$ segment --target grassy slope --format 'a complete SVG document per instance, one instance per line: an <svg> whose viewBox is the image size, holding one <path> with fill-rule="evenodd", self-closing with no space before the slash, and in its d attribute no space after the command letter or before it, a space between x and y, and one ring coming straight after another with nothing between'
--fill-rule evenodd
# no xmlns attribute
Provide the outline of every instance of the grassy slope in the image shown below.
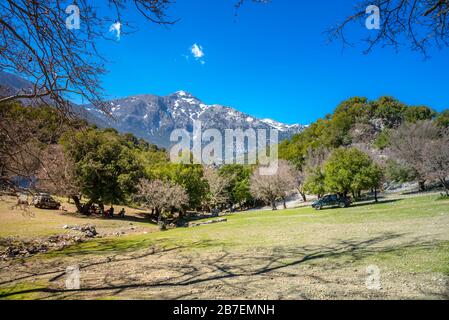
<svg viewBox="0 0 449 320"><path fill-rule="evenodd" d="M86 243L58 252L47 254L49 258L67 255L84 255L107 254L112 252L143 249L155 244L167 248L177 247L198 252L218 252L224 249L238 251L263 249L290 248L301 246L323 246L347 239L363 241L368 238L383 234L386 239L379 239L383 246L397 246L397 249L380 250L377 254L363 259L380 263L393 259L398 267L407 266L407 256L420 261L410 261L413 270L431 270L449 273L449 201L437 201L435 195L404 199L393 202L355 206L347 209L330 209L319 211L308 208L238 214L228 217L228 222L191 228L182 228L168 231L117 239L104 239ZM436 232L428 239L417 232L426 220L432 218L443 217L447 227L446 237L444 232ZM433 230L422 230L425 235ZM435 257L436 261L432 261L428 256ZM408 236L402 241L401 237Z"/></svg>
<svg viewBox="0 0 449 320"><path fill-rule="evenodd" d="M425 196L400 200L395 202L362 205L344 209L339 208L316 211L311 208L307 208L272 211L262 211L249 213L237 214L227 217L229 222L191 228L181 228L165 232L160 232L147 235L130 237L126 239L107 239L82 245L83 247L90 248L106 249L111 246L116 245L123 249L129 248L134 249L154 244L169 246L174 245L193 245L190 249L200 248L219 249L226 247L237 247L241 248L254 247L295 246L306 240L312 243L319 244L321 238L329 238L329 232L341 237L348 233L348 238L358 234L362 237L370 233L370 227L386 224L417 223L423 219L439 216L449 217L449 201L436 201L436 196ZM78 248L72 248L75 252Z"/></svg>
<svg viewBox="0 0 449 320"><path fill-rule="evenodd" d="M360 265L374 264L407 272L438 273L449 275L449 200L437 200L434 194L378 204L357 205L347 209L330 209L317 212L310 208L257 212L238 214L227 217L229 222L192 228L183 228L169 231L115 238L100 239L68 248L62 251L36 256L30 259L63 259L67 257L100 256L134 251L155 245L167 248L181 247L184 252L192 251L205 256L225 250L235 253L251 251L301 249L305 252L322 250L329 248L336 253L307 263L323 265L329 263ZM4 287L0 293L10 291L12 287ZM0 234L5 234L5 229L2 223ZM26 286L35 286L40 284L22 283ZM290 264L288 256L282 263ZM9 296L16 298L24 297Z"/></svg>

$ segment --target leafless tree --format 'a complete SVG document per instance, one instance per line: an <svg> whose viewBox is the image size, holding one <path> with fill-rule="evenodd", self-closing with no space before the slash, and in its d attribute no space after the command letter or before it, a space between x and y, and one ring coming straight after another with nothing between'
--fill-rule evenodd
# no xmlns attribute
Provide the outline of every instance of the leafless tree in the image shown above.
<svg viewBox="0 0 449 320"><path fill-rule="evenodd" d="M281 170L285 171L282 175L286 180L288 178L289 184L293 185L298 194L302 199L305 203L307 200L306 193L304 189L304 185L306 180L306 174L305 169L299 169L290 162L281 161ZM288 197L289 192L285 193Z"/></svg>
<svg viewBox="0 0 449 320"><path fill-rule="evenodd" d="M208 186L208 192L206 201L208 206L211 208L216 209L221 206L225 204L229 201L230 196L227 192L227 187L228 189L231 179L232 178L221 176L217 170L213 168L209 167L204 167L204 177L207 182Z"/></svg>
<svg viewBox="0 0 449 320"><path fill-rule="evenodd" d="M320 147L314 148L309 148L305 160L305 168L306 172L311 169L317 168L318 167L322 167L327 159L331 152L328 148L321 146Z"/></svg>
<svg viewBox="0 0 449 320"><path fill-rule="evenodd" d="M308 176L311 172L315 172L317 170L324 170L324 165L327 159L331 152L327 147L319 146L321 147L313 148L309 148L306 155L305 159L305 163L303 167L303 171L307 180L307 174Z"/></svg>
<svg viewBox="0 0 449 320"><path fill-rule="evenodd" d="M33 112L39 109L24 108L16 103L5 103L0 105L0 188L4 188L8 186L13 187L12 179L16 177L27 180L30 184L38 169L43 165L42 156L49 145L56 144L61 134L69 128L73 128L78 129L84 126L85 122L73 121L50 108L42 108L37 112Z"/></svg>
<svg viewBox="0 0 449 320"><path fill-rule="evenodd" d="M360 0L357 3L352 14L347 17L344 21L331 28L329 32L331 39L340 39L344 45L352 45L353 41L348 40L345 32L351 24L359 22L364 25L368 16L366 12L367 7L371 5L377 6L380 10L380 16L381 22L379 30L371 30L368 35L363 40L368 44L364 53L369 53L377 46L392 46L397 49L406 42L412 50L419 51L426 56L429 46L434 45L438 47L447 47L449 43L449 23L448 19L449 9L449 0Z"/></svg>
<svg viewBox="0 0 449 320"><path fill-rule="evenodd" d="M375 139L376 135L376 130L372 124L364 123L357 123L351 128L350 133L352 139L352 143L362 143L369 144Z"/></svg>
<svg viewBox="0 0 449 320"><path fill-rule="evenodd" d="M284 209L287 209L286 200L289 197L294 193L294 191L298 192L305 202L306 201L306 197L304 189L305 177L304 172L299 170L292 164L284 160L280 160L279 164L278 173L278 177L280 181L280 187L283 191L281 197L283 204Z"/></svg>
<svg viewBox="0 0 449 320"><path fill-rule="evenodd" d="M118 22L125 27L131 25L124 20L121 14L124 9L133 5L145 18L154 23L161 24L169 24L174 22L166 19L165 11L172 1L166 0L107 0L111 12L102 17L96 5L87 0L79 0L74 2L79 10L80 25L79 29L68 28L66 24L70 12L65 12L70 2L45 0L41 1L31 0L5 0L0 3L0 70L8 71L21 76L33 83L33 89L19 92L0 98L0 102L6 102L21 99L35 100L39 103L51 103L62 109L68 109L67 98L77 96L91 103L98 108L106 111L105 107L102 102L103 93L100 84L100 77L105 71L105 60L96 48L97 39L107 38L108 27L113 23Z"/></svg>
<svg viewBox="0 0 449 320"><path fill-rule="evenodd" d="M31 183L31 178L38 168L40 164L40 155L42 151L40 147L42 143L37 136L36 131L41 125L39 121L35 119L24 119L13 116L7 112L0 112L0 178L2 187L15 187L10 180L15 177L22 177L27 178Z"/></svg>
<svg viewBox="0 0 449 320"><path fill-rule="evenodd" d="M255 170L251 176L250 187L251 194L256 198L270 204L273 210L277 210L276 201L281 198L284 202L284 208L286 207L285 198L290 195L293 190L295 190L296 182L294 176L292 176L292 167L286 160L279 160L279 163L277 173L273 175L261 175L258 169Z"/></svg>
<svg viewBox="0 0 449 320"><path fill-rule="evenodd" d="M440 128L435 125L432 121L422 121L415 123L405 123L391 134L391 146L393 154L401 161L412 167L416 172L421 191L425 190L425 183L428 177L427 171L424 165L427 156L426 147L429 144L441 138L442 133Z"/></svg>
<svg viewBox="0 0 449 320"><path fill-rule="evenodd" d="M142 179L139 184L136 199L144 208L151 210L153 215L156 215L158 224L163 228L164 227L163 218L163 214L166 212L172 212L175 210L182 210L189 202L189 198L186 191L182 186L165 181L157 180L150 181L146 179Z"/></svg>
<svg viewBox="0 0 449 320"><path fill-rule="evenodd" d="M61 196L65 196L74 200L77 208L78 212L84 212L80 197L81 192L75 178L74 169L75 165L72 159L66 156L61 145L54 144L47 147L47 149L42 153L41 160L41 165L36 175L37 183L37 189Z"/></svg>
<svg viewBox="0 0 449 320"><path fill-rule="evenodd" d="M431 141L424 146L424 153L423 170L425 174L427 179L432 180L439 180L445 189L446 195L449 195L449 183L447 180L449 176L449 133L447 130L444 135L439 139Z"/></svg>
<svg viewBox="0 0 449 320"><path fill-rule="evenodd" d="M166 20L165 11L171 2L167 0L109 0L108 3L115 18L101 17L94 4L89 4L87 0L80 0L75 3L79 9L80 30L67 29L66 21L69 15L65 10L70 3L66 1L5 0L0 2L0 70L19 75L32 83L32 87L9 93L0 97L0 104L2 108L8 103L25 100L35 105L52 104L65 115L70 108L68 98L78 97L102 110L108 111L102 101L103 94L100 84L100 77L105 71L105 60L97 50L95 45L98 39L107 37L104 32L109 24L117 21L125 26L130 25L121 19L121 11L131 4L150 21L161 24L173 23ZM2 115L0 122L0 160L1 188L10 185L10 177L23 177L30 178L42 164L40 155L47 142L38 141L35 122L29 119L16 119Z"/></svg>
<svg viewBox="0 0 449 320"><path fill-rule="evenodd" d="M162 25L173 25L177 20L168 18L167 11L174 1L170 0L104 0L110 10L99 10L96 1L78 0L74 2L66 1L40 0L2 0L0 4L0 70L7 71L19 75L33 83L32 88L0 98L0 103L21 99L30 99L40 104L50 102L63 110L70 109L68 98L78 97L104 111L108 111L108 106L103 103L104 92L101 87L100 78L106 71L106 60L96 47L99 39L111 39L108 30L113 23L119 26L121 33L125 34L136 30L136 26L126 19L123 13L126 9L134 10L151 23ZM75 13L79 18L79 28L73 25L71 17ZM240 7L245 2L236 0L236 7ZM251 0L255 2L268 2L264 0ZM70 6L76 4L76 11Z"/></svg>

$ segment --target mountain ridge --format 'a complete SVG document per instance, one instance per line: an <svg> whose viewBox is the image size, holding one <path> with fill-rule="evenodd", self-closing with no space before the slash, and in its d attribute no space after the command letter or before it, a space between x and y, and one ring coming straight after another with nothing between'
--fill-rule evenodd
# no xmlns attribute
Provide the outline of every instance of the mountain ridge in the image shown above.
<svg viewBox="0 0 449 320"><path fill-rule="evenodd" d="M286 124L270 119L259 119L251 115L230 107L218 104L206 104L193 95L183 90L165 96L161 96L149 94L143 94L110 100L106 102L109 106L112 118L101 111L96 109L91 105L86 105L82 107L108 125L122 131L130 132L141 138L145 139L164 147L170 147L170 135L173 130L182 129L193 132L193 121L201 121L203 129L216 129L222 132L227 129L277 129L281 141L304 130L305 126L298 124Z"/></svg>
<svg viewBox="0 0 449 320"><path fill-rule="evenodd" d="M279 140L287 139L304 130L306 126L298 124L285 124L268 118L260 119L251 115L230 107L218 104L206 104L190 93L183 90L164 96L149 94L134 95L105 101L109 108L110 115L89 104L82 105L72 104L75 112L81 117L101 128L111 127L122 133L133 133L137 138L142 138L161 147L167 148L171 146L170 135L173 130L182 129L193 132L193 121L201 121L204 130L211 129L216 129L222 132L227 129L263 129L267 130L274 129L279 130ZM20 90L26 90L31 83L21 77L0 71L0 95L11 94Z"/></svg>

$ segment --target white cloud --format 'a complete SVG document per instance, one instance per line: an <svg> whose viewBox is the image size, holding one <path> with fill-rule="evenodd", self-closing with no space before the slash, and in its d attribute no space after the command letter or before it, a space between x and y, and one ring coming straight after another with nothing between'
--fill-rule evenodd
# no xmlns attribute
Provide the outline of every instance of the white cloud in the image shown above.
<svg viewBox="0 0 449 320"><path fill-rule="evenodd" d="M196 43L192 45L190 49L191 54L196 61L203 65L206 63L204 59L205 55L204 51L201 45L200 45ZM188 58L187 59L188 61Z"/></svg>
<svg viewBox="0 0 449 320"><path fill-rule="evenodd" d="M116 35L117 40L120 40L121 32L121 23L117 21L110 26L109 31L109 32L117 34Z"/></svg>
<svg viewBox="0 0 449 320"><path fill-rule="evenodd" d="M197 59L199 59L203 58L205 54L204 53L203 48L199 45L195 43L195 44L192 45L191 50L192 55Z"/></svg>

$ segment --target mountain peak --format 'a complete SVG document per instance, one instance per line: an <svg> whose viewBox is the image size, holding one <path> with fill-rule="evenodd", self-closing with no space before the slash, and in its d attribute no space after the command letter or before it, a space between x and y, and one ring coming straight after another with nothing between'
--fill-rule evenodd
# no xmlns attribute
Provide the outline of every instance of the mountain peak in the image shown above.
<svg viewBox="0 0 449 320"><path fill-rule="evenodd" d="M181 97L188 98L194 98L194 96L190 93L183 90L179 90L181 91L178 91L171 95L177 96L183 98Z"/></svg>

